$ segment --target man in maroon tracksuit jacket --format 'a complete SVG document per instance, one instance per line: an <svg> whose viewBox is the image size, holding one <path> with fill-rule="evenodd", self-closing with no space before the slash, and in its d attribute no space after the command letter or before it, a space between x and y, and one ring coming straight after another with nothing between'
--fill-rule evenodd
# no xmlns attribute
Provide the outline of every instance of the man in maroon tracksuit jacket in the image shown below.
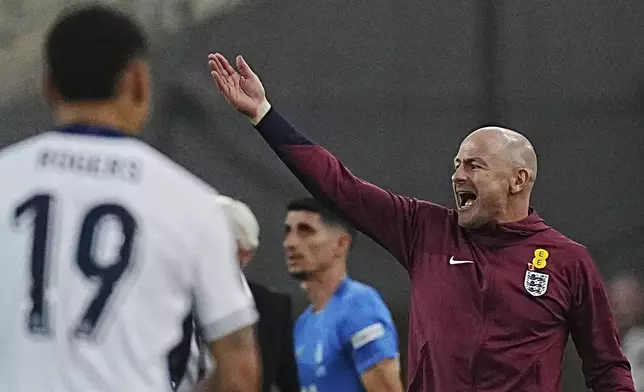
<svg viewBox="0 0 644 392"><path fill-rule="evenodd" d="M516 132L496 127L483 128L471 134L461 143L452 180L457 209L452 210L427 202L394 194L355 177L330 153L301 134L269 105L261 82L241 57L237 58L238 73L220 54L209 56L212 76L225 98L240 111L250 117L263 138L312 194L392 253L408 272L412 282L409 347L409 391L438 392L484 391L505 392L560 392L562 356L569 332L581 357L587 386L596 392L634 392L629 364L621 351L615 324L600 275L586 249L548 226L529 206L531 192L537 172L536 156L529 141Z"/></svg>

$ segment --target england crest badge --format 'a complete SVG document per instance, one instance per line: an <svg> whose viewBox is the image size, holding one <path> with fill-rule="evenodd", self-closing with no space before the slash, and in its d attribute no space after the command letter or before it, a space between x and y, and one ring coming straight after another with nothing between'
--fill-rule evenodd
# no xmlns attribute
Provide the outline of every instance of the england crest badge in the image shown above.
<svg viewBox="0 0 644 392"><path fill-rule="evenodd" d="M527 292L533 296L541 296L546 293L549 279L549 275L544 273L527 270L525 275L524 286Z"/></svg>

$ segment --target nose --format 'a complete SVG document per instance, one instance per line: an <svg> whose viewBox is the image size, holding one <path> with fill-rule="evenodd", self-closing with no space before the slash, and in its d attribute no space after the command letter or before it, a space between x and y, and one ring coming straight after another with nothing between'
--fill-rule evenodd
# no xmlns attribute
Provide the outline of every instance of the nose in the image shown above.
<svg viewBox="0 0 644 392"><path fill-rule="evenodd" d="M292 234L294 233L290 233L286 234L284 239L283 244L284 249L291 250L295 248L295 241L296 243L295 235Z"/></svg>
<svg viewBox="0 0 644 392"><path fill-rule="evenodd" d="M453 183L458 184L462 184L467 181L466 180L465 172L463 168L463 166L458 166L460 167L456 168L451 178Z"/></svg>

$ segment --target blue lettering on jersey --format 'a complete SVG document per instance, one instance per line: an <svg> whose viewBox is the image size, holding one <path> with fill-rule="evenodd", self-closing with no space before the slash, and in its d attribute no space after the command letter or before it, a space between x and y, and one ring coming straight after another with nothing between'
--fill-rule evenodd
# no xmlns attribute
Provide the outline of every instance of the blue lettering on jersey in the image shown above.
<svg viewBox="0 0 644 392"><path fill-rule="evenodd" d="M89 176L95 179L117 179L135 183L141 179L141 164L136 158L110 155L105 155L100 153L84 151L74 151L58 148L46 148L39 152L36 158L36 164L38 168L81 175ZM60 128L56 132L79 136L112 138L129 137L126 133L115 129L82 124L78 124Z"/></svg>
<svg viewBox="0 0 644 392"><path fill-rule="evenodd" d="M37 154L37 167L62 172L66 172L79 175L89 176L95 179L116 179L131 182L138 182L141 178L141 166L135 158L110 156L82 151L72 151L64 149L45 148Z"/></svg>
<svg viewBox="0 0 644 392"><path fill-rule="evenodd" d="M386 359L398 358L398 337L389 310L375 289L347 278L342 282L325 308L315 314L311 306L299 317L295 327L294 339L299 378L303 392L342 392L365 391L360 379L362 373Z"/></svg>

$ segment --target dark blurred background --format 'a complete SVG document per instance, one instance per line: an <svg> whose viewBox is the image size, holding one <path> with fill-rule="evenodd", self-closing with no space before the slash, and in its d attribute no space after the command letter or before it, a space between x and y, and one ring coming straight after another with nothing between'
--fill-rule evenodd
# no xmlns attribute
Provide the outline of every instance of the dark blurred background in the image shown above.
<svg viewBox="0 0 644 392"><path fill-rule="evenodd" d="M262 225L260 252L249 271L251 278L292 294L299 312L305 305L305 297L285 272L281 245L285 204L306 192L275 157L246 120L227 106L210 81L206 60L207 53L218 50L230 58L241 53L261 77L274 106L304 132L336 154L358 176L399 193L452 206L450 183L452 160L462 138L475 128L493 123L522 131L534 144L540 160L539 178L533 200L534 209L551 225L589 248L606 280L622 271L640 271L644 257L644 186L642 164L644 142L644 1L628 0L570 2L514 0L444 0L328 1L124 0L113 2L137 14L154 36L152 61L155 78L155 111L144 138L222 192L250 204ZM1 1L0 57L2 96L0 103L0 142L3 146L52 127L48 113L39 96L40 50L43 29L62 5L70 2ZM405 271L386 252L362 236L349 262L352 276L378 288L396 316L405 358L409 285ZM584 390L573 346L568 347L564 377L565 391Z"/></svg>

